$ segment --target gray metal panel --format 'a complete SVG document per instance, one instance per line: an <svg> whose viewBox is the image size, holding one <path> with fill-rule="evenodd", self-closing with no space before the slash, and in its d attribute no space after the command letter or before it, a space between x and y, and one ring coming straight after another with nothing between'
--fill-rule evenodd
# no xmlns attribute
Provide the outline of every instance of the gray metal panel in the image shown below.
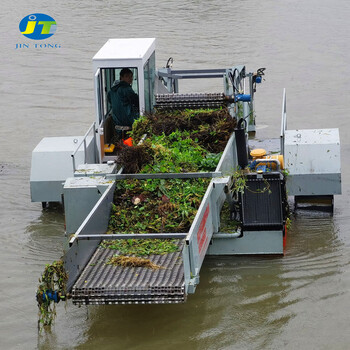
<svg viewBox="0 0 350 350"><path fill-rule="evenodd" d="M95 239L93 240L100 239L98 240L105 239L103 240L137 239L167 239L172 238L181 239L186 238L187 234L188 233L146 233L138 234L140 233L116 234L111 234L107 233L109 234L102 234L84 235L80 234L79 236L79 240L88 240Z"/></svg>
<svg viewBox="0 0 350 350"><path fill-rule="evenodd" d="M190 261L190 274L194 276L198 275L202 264L213 233L213 216L212 214L214 209L210 199L213 188L212 181L207 190L199 208L192 224L188 235L186 239L186 243L189 247Z"/></svg>
<svg viewBox="0 0 350 350"><path fill-rule="evenodd" d="M93 59L94 68L115 67L123 67L119 62L126 61L133 61L131 60L141 61L143 65L155 50L155 46L156 38L119 38L117 39L109 39L100 49L94 56Z"/></svg>
<svg viewBox="0 0 350 350"><path fill-rule="evenodd" d="M283 254L283 231L245 231L242 237L234 238L227 238L228 234L223 235L214 233L212 243L208 248L207 255L248 255L253 254L257 255L262 254Z"/></svg>
<svg viewBox="0 0 350 350"><path fill-rule="evenodd" d="M96 203L101 197L102 193L98 189L97 187L91 187L87 188L80 188L65 190L64 193L65 220L66 226L66 233L69 234L75 233L88 214L92 209Z"/></svg>
<svg viewBox="0 0 350 350"><path fill-rule="evenodd" d="M66 233L69 234L75 233L110 184L101 177L90 178L84 177L79 178L75 177L76 178L68 178L65 183L63 190L64 198Z"/></svg>
<svg viewBox="0 0 350 350"><path fill-rule="evenodd" d="M204 69L182 70L174 70L168 69L162 68L164 69L158 69L157 74L161 77L171 78L182 79L208 78L218 78L222 77L226 73L226 69Z"/></svg>
<svg viewBox="0 0 350 350"><path fill-rule="evenodd" d="M284 163L290 174L312 174L341 173L340 144L338 129L304 129L302 130L285 130L284 158L285 156Z"/></svg>
<svg viewBox="0 0 350 350"><path fill-rule="evenodd" d="M287 127L287 121L286 102L286 90L284 87L283 94L282 111L281 124L280 143L280 147L281 153L283 156L284 158L285 154L284 150L285 138L285 134Z"/></svg>
<svg viewBox="0 0 350 350"><path fill-rule="evenodd" d="M213 233L218 231L220 220L220 212L226 197L224 191L225 187L229 182L231 178L227 177L213 179L208 187L186 239L186 246L184 249L184 266L186 291L189 293L194 293L196 285L199 283L199 272L207 250ZM227 144L215 172L221 171L225 175L233 174L237 165L237 155L235 145L235 136L233 132Z"/></svg>
<svg viewBox="0 0 350 350"><path fill-rule="evenodd" d="M100 241L98 240L85 241L87 240L79 241L76 237L80 234L101 234L106 232L108 226L109 216L115 188L115 183L111 183L93 209L86 218L70 242L70 247L64 257L65 267L68 273L69 278L68 279L67 288L68 292L85 267L97 247Z"/></svg>
<svg viewBox="0 0 350 350"><path fill-rule="evenodd" d="M202 178L209 178L222 177L222 172L193 172L191 173L154 173L122 174L113 174L105 176L109 179L119 180L132 179L179 179Z"/></svg>
<svg viewBox="0 0 350 350"><path fill-rule="evenodd" d="M333 174L328 173L326 174L291 174L287 176L286 186L288 195L294 196L297 195L326 195L341 194L341 174L337 173Z"/></svg>
<svg viewBox="0 0 350 350"><path fill-rule="evenodd" d="M51 137L42 139L33 151L32 155L30 181L31 193L31 200L34 202L61 202L62 184L67 178L73 176L73 167L71 154L75 149L78 143L83 139L80 135L75 137ZM95 154L94 138L90 136L87 139L86 160L89 162L94 162ZM84 163L84 149L77 151L76 158L77 164Z"/></svg>
<svg viewBox="0 0 350 350"><path fill-rule="evenodd" d="M200 270L213 233L218 230L220 210L225 199L224 188L229 181L229 177L225 177L212 180L206 192L192 224L189 232L186 238L186 242L188 249L189 259L184 260L185 264L185 273L186 288L188 288L191 283L192 285L191 279L198 279ZM192 288L190 292L195 292ZM189 261L189 267L187 264Z"/></svg>
<svg viewBox="0 0 350 350"><path fill-rule="evenodd" d="M102 163L104 164L82 164L78 165L74 174L75 177L88 176L104 176L108 174L112 174L116 172L117 166L116 162L112 164L108 164Z"/></svg>
<svg viewBox="0 0 350 350"><path fill-rule="evenodd" d="M288 170L289 174L286 181L287 189L289 195L332 195L341 193L341 167L340 150L339 129L304 129L302 130L285 130L284 141L284 167Z"/></svg>
<svg viewBox="0 0 350 350"><path fill-rule="evenodd" d="M63 185L64 181L60 180L58 181L30 181L30 185L31 199L32 202L62 202Z"/></svg>
<svg viewBox="0 0 350 350"><path fill-rule="evenodd" d="M235 172L238 165L236 146L235 138L235 134L233 132L228 142L222 155L215 171L218 172L222 172L225 176L229 175L233 175L234 171Z"/></svg>
<svg viewBox="0 0 350 350"><path fill-rule="evenodd" d="M186 298L184 283L184 274L182 260L182 250L184 239L177 242L179 248L178 252L161 255L152 255L148 257L152 262L163 267L163 268L155 270L143 267L126 267L105 265L109 258L118 253L118 251L109 249L97 249L95 253L72 289L73 304L103 304L168 303L175 303L184 302Z"/></svg>

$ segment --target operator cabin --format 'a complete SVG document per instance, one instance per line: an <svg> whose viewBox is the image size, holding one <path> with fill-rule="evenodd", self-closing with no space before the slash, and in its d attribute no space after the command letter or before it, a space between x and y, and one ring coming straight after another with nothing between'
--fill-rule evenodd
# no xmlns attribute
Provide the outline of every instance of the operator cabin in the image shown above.
<svg viewBox="0 0 350 350"><path fill-rule="evenodd" d="M112 106L108 98L113 85L119 79L122 69L127 68L131 70L132 74L132 79L130 83L132 89L138 96L139 114L143 114L152 111L154 103L155 67L155 38L136 38L134 39L109 39L93 58L93 65L95 77L95 85L96 125L96 130L100 136L97 138L100 160L103 162L108 160L108 156L113 154L108 152L108 144L111 143L114 135L114 125L112 117ZM123 131L123 128L116 128Z"/></svg>

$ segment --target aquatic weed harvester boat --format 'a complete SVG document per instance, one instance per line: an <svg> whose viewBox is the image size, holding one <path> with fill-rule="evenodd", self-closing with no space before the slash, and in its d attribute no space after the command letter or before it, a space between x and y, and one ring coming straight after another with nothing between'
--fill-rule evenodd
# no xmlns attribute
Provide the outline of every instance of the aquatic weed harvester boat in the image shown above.
<svg viewBox="0 0 350 350"><path fill-rule="evenodd" d="M68 279L64 290L42 290L41 299L57 301L68 292L75 304L177 303L186 301L187 295L195 292L200 280L200 270L206 255L243 255L262 254L283 255L288 217L287 195L294 196L296 206L307 201L321 200L333 208L333 195L341 193L340 154L339 133L337 129L287 130L285 90L283 94L280 136L278 154L257 147L247 134L255 132L254 96L257 85L263 81L264 69L249 73L243 65L217 69L174 70L168 62L165 68L155 69L155 38L138 39L109 39L93 58L96 119L84 136L73 136L44 138L33 151L30 184L32 202L42 202L44 208L49 202L61 202L64 206L66 230L69 244L63 258ZM170 168L153 167L151 171L126 173L127 165L119 162L118 149L114 142L115 134L107 95L123 67L133 70L132 87L139 97L139 106L143 121L158 113L169 116L170 123L175 124L175 115L187 112L188 123L218 111L225 111L235 122L235 128L227 132L227 139L214 167L209 171L200 167L188 170L169 171ZM175 232L165 226L173 215L164 216L159 208L176 208L176 199L170 198L164 188L187 181L195 181L206 178L205 188L198 201L187 200L187 208L194 214L189 225ZM117 225L110 231L111 218L119 215L124 209L118 206L125 200L131 213L150 201L150 194L136 192L126 200L123 191L125 180L131 189L142 181L149 186L155 180L158 185L153 188L158 204L153 214L144 212L127 229ZM175 246L174 250L155 255L151 250L141 264L124 262L116 266L110 262L122 256L135 257L134 253L121 251L121 242L131 246L137 241L141 243L145 241L172 242ZM224 92L179 94L180 80L222 78ZM192 132L216 136L204 120L187 133L194 144L198 141ZM161 222L160 230L143 232L141 220L147 221L151 214L154 221ZM146 134L137 141L138 145L146 144L153 135ZM152 144L151 149L161 154L165 147ZM182 220L190 215L182 209ZM110 249L113 244L117 246L116 250ZM170 131L165 138L172 138ZM183 187L179 187L179 199ZM212 144L221 140L213 139Z"/></svg>

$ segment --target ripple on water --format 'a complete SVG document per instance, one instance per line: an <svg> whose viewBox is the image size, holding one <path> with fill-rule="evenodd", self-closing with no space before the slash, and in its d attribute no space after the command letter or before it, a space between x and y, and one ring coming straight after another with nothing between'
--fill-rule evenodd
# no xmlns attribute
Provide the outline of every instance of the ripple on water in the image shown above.
<svg viewBox="0 0 350 350"><path fill-rule="evenodd" d="M293 318L299 313L301 308L309 308L310 300L324 302L342 295L347 292L338 286L329 285L329 281L337 281L345 266L349 265L349 258L343 254L343 244L337 237L337 230L333 221L333 217L328 214L309 214L298 214L293 220L292 227L288 233L287 247L285 256L280 258L266 257L211 257L205 260L201 273L200 293L208 299L207 306L208 315L206 331L197 334L198 341L204 343L209 339L221 349L234 343L238 347L245 344L250 343L253 349L267 348L272 336L282 331Z"/></svg>

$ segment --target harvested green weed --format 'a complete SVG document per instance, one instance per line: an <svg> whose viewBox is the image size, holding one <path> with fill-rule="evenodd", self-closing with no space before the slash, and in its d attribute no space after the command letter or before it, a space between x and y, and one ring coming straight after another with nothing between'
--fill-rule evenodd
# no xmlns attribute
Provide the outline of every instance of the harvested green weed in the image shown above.
<svg viewBox="0 0 350 350"><path fill-rule="evenodd" d="M179 179L125 180L117 181L109 223L109 231L116 233L148 233L159 232L163 233L178 232L188 232L209 183L210 179L201 178L185 180Z"/></svg>
<svg viewBox="0 0 350 350"><path fill-rule="evenodd" d="M163 112L159 111L139 118L134 124L131 134L135 141L139 141L144 134L153 135L163 135L168 136L174 132L181 132L185 131L189 133L191 139L196 141L199 145L208 151L214 153L218 153L223 151L230 136L236 126L236 120L231 117L227 108L220 108L218 109L203 109L195 110L189 109Z"/></svg>
<svg viewBox="0 0 350 350"><path fill-rule="evenodd" d="M209 171L214 171L236 123L229 114L226 108L214 110L187 110L167 112L157 112L153 114L140 117L133 125L131 136L136 144L140 141L144 134L148 135L142 146L121 150L119 157L119 162L128 172L149 173L175 173ZM109 233L169 233L173 232L184 233L189 231L203 197L210 182L210 178L198 178L194 179L172 179L124 180L117 181L108 228ZM100 247L118 250L118 254L141 256L156 254L164 254L178 250L178 246L171 240L159 240L155 239L143 240L126 240L104 241Z"/></svg>
<svg viewBox="0 0 350 350"><path fill-rule="evenodd" d="M118 239L116 240L104 240L100 245L101 248L106 248L113 249L118 251L120 255L136 256L139 257L153 255L162 255L178 251L179 249L176 243L177 241L173 239Z"/></svg>

